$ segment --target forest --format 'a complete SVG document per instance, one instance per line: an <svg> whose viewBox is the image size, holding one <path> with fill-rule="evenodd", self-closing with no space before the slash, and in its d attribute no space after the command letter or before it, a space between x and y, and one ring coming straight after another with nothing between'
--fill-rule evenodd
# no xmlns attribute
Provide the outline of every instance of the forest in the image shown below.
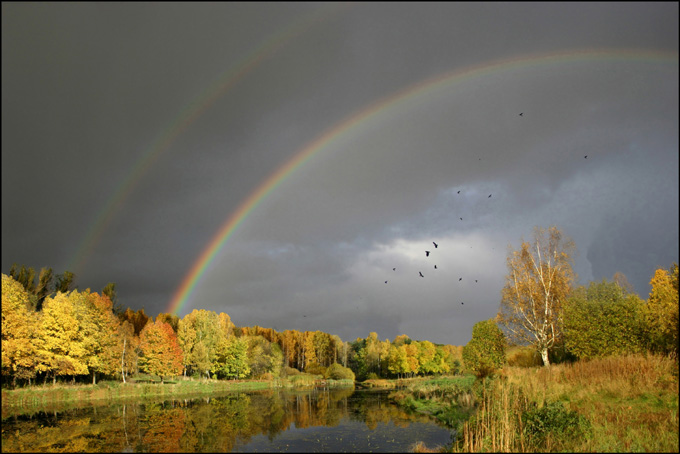
<svg viewBox="0 0 680 454"><path fill-rule="evenodd" d="M2 387L13 387L58 381L95 383L102 378L126 381L149 376L162 378L183 377L222 379L272 379L305 372L335 379L396 378L471 372L481 377L509 362L537 365L634 353L654 352L677 357L678 335L678 265L674 264L667 269L657 268L650 282L652 289L646 301L634 293L623 274L617 273L612 279L567 289L558 316L560 336L542 344L524 342L535 347L528 357L506 357L512 325L500 310L497 318L475 324L471 341L465 346L441 345L425 340L412 340L406 334L382 341L375 332L353 341L344 341L338 336L320 331L275 330L258 326L235 326L228 314L196 309L182 317L162 312L153 319L141 309L136 311L118 308L115 284L109 283L100 293L74 289L74 275L68 272L55 276L50 268L42 268L37 285L33 268L13 266L8 275L2 273ZM549 355L542 359L539 354L544 346ZM513 297L505 288L503 302Z"/></svg>
<svg viewBox="0 0 680 454"><path fill-rule="evenodd" d="M108 284L101 293L72 289L73 274L58 275L53 285L45 283L52 272L49 268L41 271L38 286L34 282L35 270L22 266L12 268L9 275L2 274L2 366L3 386L62 380L96 383L98 377L126 381L142 374L166 378L175 376L222 379L269 379L304 372L336 379L362 379L374 377L400 377L461 372L462 347L412 340L404 334L392 340L380 340L374 331L365 338L348 342L335 335L319 331L275 330L258 326L237 327L228 314L196 309L182 317L161 312L154 319L141 310L115 308L115 284Z"/></svg>

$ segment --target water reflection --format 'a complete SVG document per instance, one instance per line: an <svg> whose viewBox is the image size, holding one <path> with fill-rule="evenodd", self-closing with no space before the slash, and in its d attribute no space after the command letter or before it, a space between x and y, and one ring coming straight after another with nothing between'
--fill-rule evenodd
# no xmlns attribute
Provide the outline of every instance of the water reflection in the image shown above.
<svg viewBox="0 0 680 454"><path fill-rule="evenodd" d="M385 392L340 389L298 392L272 391L222 394L212 397L94 407L45 412L2 418L2 452L52 452L56 451L117 452L258 452L300 452L358 452L370 450L376 452L404 452L416 441L423 441L429 446L450 443L450 432L426 416L408 413L390 403Z"/></svg>

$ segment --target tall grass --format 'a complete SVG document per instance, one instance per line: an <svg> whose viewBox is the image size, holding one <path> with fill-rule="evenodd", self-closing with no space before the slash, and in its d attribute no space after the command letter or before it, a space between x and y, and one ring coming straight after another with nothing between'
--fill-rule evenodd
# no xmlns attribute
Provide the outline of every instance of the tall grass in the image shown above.
<svg viewBox="0 0 680 454"><path fill-rule="evenodd" d="M658 356L629 355L536 368L506 367L497 377L478 382L477 391L478 408L475 416L463 425L458 443L453 446L454 451L477 452L485 451L508 452L550 452L554 451L595 452L619 451L678 452L678 365L676 361Z"/></svg>

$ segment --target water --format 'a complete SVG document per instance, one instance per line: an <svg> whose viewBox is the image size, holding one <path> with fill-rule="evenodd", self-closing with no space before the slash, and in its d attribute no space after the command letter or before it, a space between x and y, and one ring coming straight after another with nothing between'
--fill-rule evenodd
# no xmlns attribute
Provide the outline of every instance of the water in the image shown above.
<svg viewBox="0 0 680 454"><path fill-rule="evenodd" d="M218 396L151 402L118 404L75 409L42 411L35 414L2 418L2 452L71 452L75 451L98 452L406 452L419 440L429 447L451 443L451 431L426 415L410 414L390 402L386 391L366 391L350 389L322 390L303 391L270 391L225 393Z"/></svg>

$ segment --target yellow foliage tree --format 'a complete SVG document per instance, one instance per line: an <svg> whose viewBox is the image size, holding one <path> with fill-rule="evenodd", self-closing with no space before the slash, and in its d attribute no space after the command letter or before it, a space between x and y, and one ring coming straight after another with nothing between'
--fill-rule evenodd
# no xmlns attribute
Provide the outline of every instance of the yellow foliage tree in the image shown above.
<svg viewBox="0 0 680 454"><path fill-rule="evenodd" d="M47 297L44 302L39 332L41 341L39 348L39 354L40 360L36 370L45 372L56 382L56 376L72 375L73 377L90 373L86 363L87 350L77 315L75 302L79 297L77 290L66 293L59 292L53 297Z"/></svg>
<svg viewBox="0 0 680 454"><path fill-rule="evenodd" d="M563 307L571 290L575 277L571 264L575 247L572 241L564 238L558 228L553 226L548 229L535 227L533 244L523 241L518 251L510 248L507 260L508 273L502 293L501 306L496 320L507 329L513 339L522 343L530 343L540 352L544 365L549 366L548 352L562 336L562 323Z"/></svg>
<svg viewBox="0 0 680 454"><path fill-rule="evenodd" d="M32 380L35 375L37 348L37 327L38 321L36 313L30 309L31 303L28 293L21 284L9 276L2 274L2 324L1 328L2 374L11 375L15 386L17 378Z"/></svg>
<svg viewBox="0 0 680 454"><path fill-rule="evenodd" d="M669 270L658 268L650 282L651 288L645 312L645 316L649 330L652 349L664 353L677 355L678 345L679 294L678 289L678 264L673 264Z"/></svg>

